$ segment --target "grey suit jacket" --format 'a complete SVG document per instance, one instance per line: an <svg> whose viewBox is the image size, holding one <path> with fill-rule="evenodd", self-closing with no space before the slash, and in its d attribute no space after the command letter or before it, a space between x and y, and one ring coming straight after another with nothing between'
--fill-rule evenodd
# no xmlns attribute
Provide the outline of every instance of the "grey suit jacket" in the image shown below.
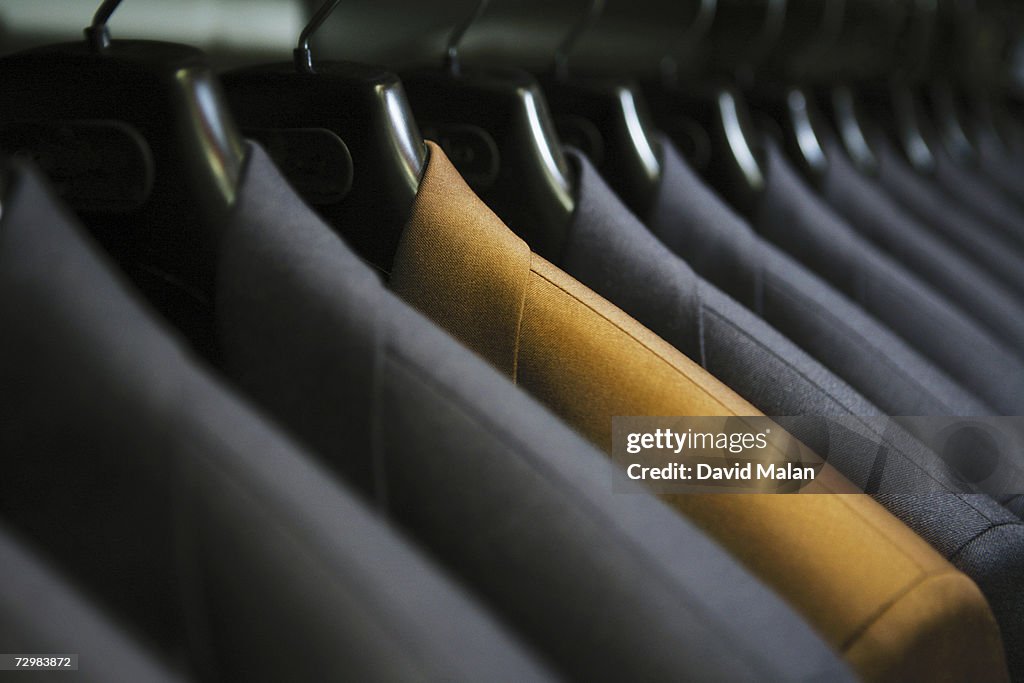
<svg viewBox="0 0 1024 683"><path fill-rule="evenodd" d="M1024 355L1024 309L1021 298L1016 297L986 271L962 255L953 247L943 242L899 206L877 186L855 169L835 140L827 140L826 145L829 156L828 170L824 178L823 195L835 210L857 231L906 267L967 315L975 320L1008 349Z"/></svg>
<svg viewBox="0 0 1024 683"><path fill-rule="evenodd" d="M655 235L700 274L771 325L888 415L965 415L990 414L992 410L933 366L893 333L797 261L760 237L689 168L669 140L663 140L663 181L647 224Z"/></svg>
<svg viewBox="0 0 1024 683"><path fill-rule="evenodd" d="M68 578L50 566L25 544L0 527L0 645L5 653L38 654L75 654L80 655L76 674L61 670L48 674L28 674L25 680L40 680L40 675L56 681L69 679L102 683L119 680L165 682L186 680L169 670L100 608L71 586ZM12 675L13 680L27 675L22 673Z"/></svg>
<svg viewBox="0 0 1024 683"><path fill-rule="evenodd" d="M1003 193L997 185L980 173L980 169L973 169L962 166L944 150L939 143L932 145L936 162L934 180L946 193L971 213L997 230L1007 239L1019 248L1024 248L1024 214L1021 207Z"/></svg>
<svg viewBox="0 0 1024 683"><path fill-rule="evenodd" d="M4 456L4 475L0 479L0 516L127 625L198 676L230 680L547 680L549 674L484 610L368 510L357 498L299 451L195 363L181 345L137 300L49 199L34 174L19 167L4 198L0 228L0 360L0 451Z"/></svg>
<svg viewBox="0 0 1024 683"><path fill-rule="evenodd" d="M794 613L706 537L651 496L629 486L613 464L489 366L397 298L293 193L259 147L253 144L236 215L225 236L217 304L226 371L330 466L359 484L387 516L406 529L563 673L575 679L726 680L849 678L844 666ZM614 485L635 494L613 493Z"/></svg>
<svg viewBox="0 0 1024 683"><path fill-rule="evenodd" d="M835 215L831 209L805 185L785 159L777 144L769 140L767 145L768 169L767 187L757 212L757 230L764 237L789 253L858 303L873 316L898 334L962 385L983 399L1001 415L1024 415L1024 361L998 343L976 324L894 260L869 243Z"/></svg>
<svg viewBox="0 0 1024 683"><path fill-rule="evenodd" d="M887 441L898 475L888 471L882 490L908 492L938 481L948 490L961 490L939 464L935 455L905 433L882 434L881 411L764 321L695 273L688 264L656 239L612 192L583 154L570 148L566 152L577 168L578 191L577 206L558 266L612 302L701 365L767 415L774 417L813 450L830 455L828 460L863 490L872 485L874 442ZM788 420L787 416L860 417L859 432L829 433L806 420Z"/></svg>
<svg viewBox="0 0 1024 683"><path fill-rule="evenodd" d="M1004 195L1014 202L1018 208L1024 206L1024 159L1011 147L1006 145L990 131L979 131L975 140L978 154L977 163L981 175L1004 191Z"/></svg>
<svg viewBox="0 0 1024 683"><path fill-rule="evenodd" d="M757 306L768 321L777 321L874 392L890 414L956 415L955 410L984 410L871 319L816 278L763 242L694 174L666 140L662 184L649 226L697 270ZM1012 674L1024 676L1024 600L1014 585L1024 577L1024 522L987 496L960 492L959 485L937 472L933 456L912 438L901 434L891 440L894 485L902 477L935 476L944 482L948 490L921 495L879 492L875 498L980 585L1001 624ZM837 380L822 381L822 372L790 350L767 328L745 343L738 329L717 342L710 337L726 319L701 287L699 301L713 312L702 316L700 358L723 357L727 362L707 367L764 410L798 408L811 414L875 416L877 410ZM675 344L686 345L688 331L673 312L697 298L692 293L672 292L683 271L648 245L624 215L605 206L592 213L585 235L611 254L602 258L596 249L585 254L602 273L592 278L593 285L622 290L618 303L648 317L648 324L660 324L660 333ZM854 439L835 445L849 455L831 462L852 479L862 484L868 452L857 452ZM638 303L629 299L633 285L627 284L641 261L648 272L646 302ZM614 240L601 236L608 221L614 222ZM758 386L763 383L779 385L779 394ZM792 364L766 362L774 354ZM598 206L581 194L581 207ZM621 266L631 252L633 268ZM763 368L773 369L760 377Z"/></svg>
<svg viewBox="0 0 1024 683"><path fill-rule="evenodd" d="M973 215L955 202L934 183L916 173L888 140L881 136L872 137L872 145L879 158L879 183L886 192L944 241L972 260L1014 292L1019 300L1024 297L1024 252L998 230Z"/></svg>

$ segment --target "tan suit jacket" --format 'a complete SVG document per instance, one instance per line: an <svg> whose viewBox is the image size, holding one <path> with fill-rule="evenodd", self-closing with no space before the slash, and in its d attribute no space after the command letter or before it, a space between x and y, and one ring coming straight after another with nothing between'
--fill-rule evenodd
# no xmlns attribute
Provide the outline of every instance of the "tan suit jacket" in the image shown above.
<svg viewBox="0 0 1024 683"><path fill-rule="evenodd" d="M755 416L761 413L712 376L615 307L531 251L469 189L440 149L431 143L429 161L413 213L395 260L390 283L396 292L505 373L607 452L611 445L611 417L621 415ZM718 495L665 495L680 512L695 521L798 609L865 679L875 681L1006 680L1006 670L998 629L987 604L975 584L866 495ZM849 483L827 466L815 484L820 491L849 491Z"/></svg>

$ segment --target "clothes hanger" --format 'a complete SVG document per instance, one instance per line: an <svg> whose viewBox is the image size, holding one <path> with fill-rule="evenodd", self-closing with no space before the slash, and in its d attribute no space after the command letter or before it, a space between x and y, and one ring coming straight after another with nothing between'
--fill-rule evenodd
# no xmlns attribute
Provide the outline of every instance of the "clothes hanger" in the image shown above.
<svg viewBox="0 0 1024 683"><path fill-rule="evenodd" d="M166 247L203 235L181 235L182 227L199 224L204 231L215 232L232 207L245 157L243 141L223 100L215 77L199 50L183 45L153 41L111 40L107 22L122 0L105 0L96 12L83 41L45 46L0 58L0 146L7 152L34 157L73 208L80 210L90 227L113 238L135 241L141 222L158 238ZM205 247L215 248L217 239L204 235ZM136 176L123 177L118 170L136 170Z"/></svg>
<svg viewBox="0 0 1024 683"><path fill-rule="evenodd" d="M885 33L878 28L878 13L866 16L856 10L864 7L855 0L825 0L823 8L832 14L834 22L838 22L838 29L831 44L820 43L821 50L818 55L826 66L818 72L832 72L836 74L835 82L827 82L815 88L815 97L825 121L829 122L836 133L841 148L854 167L866 176L877 176L879 172L879 156L872 146L873 126L866 118L859 94L853 84L868 68L864 62L877 63L878 59L870 59L859 53L843 59L850 51L847 46L862 42L862 26L874 27L874 33Z"/></svg>
<svg viewBox="0 0 1024 683"><path fill-rule="evenodd" d="M865 104L872 112L880 126L897 145L897 150L912 167L923 175L932 175L935 167L935 153L929 140L928 129L922 105L911 90L899 83L892 83L873 90L865 90Z"/></svg>
<svg viewBox="0 0 1024 683"><path fill-rule="evenodd" d="M459 49L460 40L487 8L489 0L480 0L472 14L450 34L443 67L402 72L402 77L416 116L426 136L439 144L474 191L498 216L539 254L554 261L559 257L575 208L576 182L561 146L543 94L535 79L524 71L512 69L468 69L460 62Z"/></svg>
<svg viewBox="0 0 1024 683"><path fill-rule="evenodd" d="M988 56L996 61L990 69L983 71L980 67L976 71L984 74L984 78L966 78L962 80L967 91L969 105L977 129L996 140L1004 154L1011 157L1024 156L1024 110L1021 106L1022 98L1015 70L1009 62L1019 44L1019 38L1024 29L1024 5L1014 0L1003 0L999 2L987 2L985 8L988 24L978 31L988 39L985 43L990 49ZM993 26L998 27L1000 39L994 45L991 39Z"/></svg>
<svg viewBox="0 0 1024 683"><path fill-rule="evenodd" d="M684 24L683 29L661 57L658 66L658 80L644 82L642 86L656 124L662 134L667 136L694 169L701 174L706 174L711 163L712 144L709 132L686 109L701 107L700 99L689 92L690 85L681 88L680 84L688 78L687 74L704 73L706 63L711 56L705 40L713 22L717 7L717 0L689 0L692 5L692 19Z"/></svg>
<svg viewBox="0 0 1024 683"><path fill-rule="evenodd" d="M586 154L619 197L638 215L646 215L657 193L661 176L661 152L654 136L647 105L638 87L630 81L616 78L589 78L571 77L569 71L569 56L579 39L600 16L604 6L604 0L590 0L584 13L556 49L553 71L541 78L541 84L552 111L559 135L563 141L579 148Z"/></svg>
<svg viewBox="0 0 1024 683"><path fill-rule="evenodd" d="M936 29L932 38L928 98L931 116L940 142L947 153L957 162L967 165L976 164L979 156L969 125L965 122L954 80L956 72L963 68L955 62L960 58L970 58L969 52L964 49L965 35L973 13L977 10L975 3L968 0L958 0L954 2L933 2Z"/></svg>
<svg viewBox="0 0 1024 683"><path fill-rule="evenodd" d="M203 352L212 352L210 302L221 231L234 204L246 155L244 142L224 101L217 81L201 51L184 45L152 41L112 40L106 24L122 0L105 0L98 8L83 41L45 46L0 58L0 150L33 158L90 230L172 321L180 325Z"/></svg>
<svg viewBox="0 0 1024 683"><path fill-rule="evenodd" d="M752 79L748 89L748 97L755 111L768 116L781 136L783 149L798 171L813 186L819 186L828 170L828 156L824 139L824 119L810 85L820 74L821 65L827 58L829 49L837 39L842 29L843 6L835 2L802 2L798 0L784 0L769 6L782 16L782 27L765 62L775 59L774 74L762 67Z"/></svg>
<svg viewBox="0 0 1024 683"><path fill-rule="evenodd" d="M301 33L292 61L242 68L222 76L228 101L246 135L260 141L302 197L365 259L385 272L389 272L402 233L408 221L427 159L426 149L398 76L381 68L348 62L314 61L309 42L341 0L328 0L321 5Z"/></svg>
<svg viewBox="0 0 1024 683"><path fill-rule="evenodd" d="M956 98L960 105L964 124L981 155L991 153L1008 158L1018 156L1022 150L1020 133L1012 123L1013 116L1009 106L1005 81L1007 54L1012 54L1024 19L1024 9L1016 2L986 2L981 8L976 1L965 5L956 5L957 9L968 7L977 11L961 13L954 22L958 43L961 48L955 58L950 59L951 65L950 71L956 73L957 93Z"/></svg>
<svg viewBox="0 0 1024 683"><path fill-rule="evenodd" d="M932 118L944 148L953 159L962 164L973 165L978 161L978 153L971 132L962 117L961 107L953 86L949 81L936 79L931 85L929 90Z"/></svg>
<svg viewBox="0 0 1024 683"><path fill-rule="evenodd" d="M862 105L854 88L846 82L826 88L818 100L827 119L831 121L833 127L838 134L837 138L843 151L856 169L866 176L875 177L879 172L879 159L872 142L872 125L866 118Z"/></svg>
<svg viewBox="0 0 1024 683"><path fill-rule="evenodd" d="M834 73L836 79L814 79L827 81L814 88L814 96L824 119L837 134L836 138L845 155L862 174L875 177L879 172L879 157L872 145L872 127L865 117L857 90L852 84L868 67L865 62L872 61L868 56L858 53L846 57L851 51L848 47L853 44L862 43L864 27L874 27L873 32L880 33L877 13L865 15L857 10L864 6L855 0L825 0L822 4L823 11L830 13L834 28L830 32L833 38L819 43L817 53L813 58L820 61L823 66L817 70L819 74Z"/></svg>
<svg viewBox="0 0 1024 683"><path fill-rule="evenodd" d="M706 46L715 28L728 29L734 17L720 13L721 0L701 0L694 19L684 30L675 48L663 58L658 81L646 85L645 91L654 111L657 124L680 148L688 145L693 122L705 136L710 150L702 173L715 189L738 210L747 213L753 210L764 190L766 174L763 146L745 99L737 87L718 78L709 78L704 74L684 74L686 64L679 61L677 55L691 53L699 43Z"/></svg>
<svg viewBox="0 0 1024 683"><path fill-rule="evenodd" d="M869 111L878 129L894 142L898 151L911 166L924 175L933 174L935 166L935 153L931 144L931 128L923 105L917 91L921 88L933 41L934 27L934 0L909 0L909 11L901 15L893 14L886 15L892 25L886 27L887 34L893 36L886 73L877 83L862 85L859 90L864 111Z"/></svg>

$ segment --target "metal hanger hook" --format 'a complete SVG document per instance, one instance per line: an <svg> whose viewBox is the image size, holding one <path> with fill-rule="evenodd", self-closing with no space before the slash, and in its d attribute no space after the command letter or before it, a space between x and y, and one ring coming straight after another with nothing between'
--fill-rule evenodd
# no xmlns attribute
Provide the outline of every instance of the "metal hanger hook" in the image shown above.
<svg viewBox="0 0 1024 683"><path fill-rule="evenodd" d="M449 37L446 47L444 61L445 68L453 75L459 75L461 71L461 63L459 57L459 46L466 33L482 16L490 3L490 0L479 0L475 9L461 24L455 27Z"/></svg>
<svg viewBox="0 0 1024 683"><path fill-rule="evenodd" d="M302 73L315 73L310 45L310 41L313 35L322 25L339 4L341 0L327 0L318 9L300 34L297 45L293 52L294 62L297 70Z"/></svg>
<svg viewBox="0 0 1024 683"><path fill-rule="evenodd" d="M86 38L95 51L101 51L110 46L111 38L107 23L114 12L123 0L104 0L95 12L91 25L83 30Z"/></svg>
<svg viewBox="0 0 1024 683"><path fill-rule="evenodd" d="M589 0L587 8L579 20L570 30L566 36L556 49L554 56L554 70L557 78L563 79L568 77L568 63L569 55L582 35L599 19L604 9L605 0Z"/></svg>

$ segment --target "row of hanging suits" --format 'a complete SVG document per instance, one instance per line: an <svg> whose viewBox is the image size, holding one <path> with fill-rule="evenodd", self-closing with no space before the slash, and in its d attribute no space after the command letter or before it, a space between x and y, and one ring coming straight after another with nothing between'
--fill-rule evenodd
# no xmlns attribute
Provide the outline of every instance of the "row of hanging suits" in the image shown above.
<svg viewBox="0 0 1024 683"><path fill-rule="evenodd" d="M954 476L916 435L896 429L873 433L880 415L1020 415L1024 406L1022 303L1024 219L1016 184L1023 157L996 149L997 179L946 162L933 181L918 176L883 138L879 178L863 178L835 147L822 191L811 189L771 137L766 142L766 188L749 220L727 206L664 136L656 142L661 175L646 213L629 210L585 153L559 149L573 182L571 209L562 232L517 234L474 192L441 147L429 141L419 150L410 206L362 206L347 226L330 206L299 194L260 143L232 137L233 118L256 116L230 76L225 81L234 112L224 115L216 82L203 80L192 110L141 77L156 59L139 43L113 42L61 72L68 48L0 59L3 88L0 242L0 417L4 475L0 480L0 649L9 652L80 652L80 675L95 680L606 680L1004 680L1024 677L1024 530L1020 496L997 487L979 493ZM877 478L869 437L829 438L800 421L777 420L828 460L809 495L650 495L609 462L612 417L630 415L860 417L863 433L887 446L884 484L873 497L855 493ZM151 156L153 186L128 208L89 204L59 155L22 126L28 118L66 128L70 119L116 119ZM138 99L103 78L126 71L163 97ZM228 188L218 212L196 187L215 176ZM205 157L179 136L197 119L204 123ZM933 479L936 493L906 495L902 480ZM24 76L36 61L50 74L46 89ZM350 138L354 189L360 180L359 140ZM118 58L113 70L80 66Z"/></svg>

